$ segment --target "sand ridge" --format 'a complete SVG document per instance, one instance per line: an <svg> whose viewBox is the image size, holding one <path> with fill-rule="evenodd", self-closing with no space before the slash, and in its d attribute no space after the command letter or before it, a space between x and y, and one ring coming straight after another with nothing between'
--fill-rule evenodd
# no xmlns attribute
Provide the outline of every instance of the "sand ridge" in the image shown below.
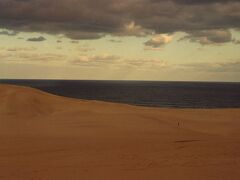
<svg viewBox="0 0 240 180"><path fill-rule="evenodd" d="M0 179L16 180L23 179L96 179L100 180L115 179L201 179L240 179L240 173L240 109L172 109L141 107L96 101L79 100L52 95L33 88L10 85L0 85L0 141L1 145L0 152Z"/></svg>

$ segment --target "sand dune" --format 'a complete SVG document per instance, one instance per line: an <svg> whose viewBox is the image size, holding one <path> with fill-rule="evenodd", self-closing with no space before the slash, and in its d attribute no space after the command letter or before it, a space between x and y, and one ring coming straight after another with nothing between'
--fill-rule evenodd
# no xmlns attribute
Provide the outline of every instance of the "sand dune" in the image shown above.
<svg viewBox="0 0 240 180"><path fill-rule="evenodd" d="M236 180L240 179L240 109L172 109L140 107L96 101L77 100L53 95L31 88L9 85L0 85L0 179L13 180L47 179L90 180L135 180L149 179L153 180L166 179L192 179L227 179Z"/></svg>

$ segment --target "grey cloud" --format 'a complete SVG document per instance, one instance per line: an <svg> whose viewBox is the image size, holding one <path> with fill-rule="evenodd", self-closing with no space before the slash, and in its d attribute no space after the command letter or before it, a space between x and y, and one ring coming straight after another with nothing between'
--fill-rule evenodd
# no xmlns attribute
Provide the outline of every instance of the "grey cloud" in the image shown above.
<svg viewBox="0 0 240 180"><path fill-rule="evenodd" d="M166 33L180 31L191 31L223 28L225 29L239 27L240 23L236 21L238 21L240 17L240 2L223 3L203 4L178 4L171 1L158 1L154 3L145 4L145 6L139 5L133 14L137 24L141 24L145 28L153 29L159 33Z"/></svg>
<svg viewBox="0 0 240 180"><path fill-rule="evenodd" d="M226 3L233 2L237 2L240 0L172 0L178 3L189 4L205 4L220 3Z"/></svg>
<svg viewBox="0 0 240 180"><path fill-rule="evenodd" d="M76 40L72 40L74 41L69 41L74 44L78 44L79 42Z"/></svg>
<svg viewBox="0 0 240 180"><path fill-rule="evenodd" d="M28 38L27 41L38 42L45 41L46 39L44 37L40 36L38 37Z"/></svg>
<svg viewBox="0 0 240 180"><path fill-rule="evenodd" d="M0 31L0 35L14 36L18 34L18 32L14 31L7 31L3 30L5 31Z"/></svg>
<svg viewBox="0 0 240 180"><path fill-rule="evenodd" d="M154 41L151 39L144 43L146 46L150 46L154 48L157 48L162 46L166 44L163 42L158 42Z"/></svg>
<svg viewBox="0 0 240 180"><path fill-rule="evenodd" d="M105 34L100 33L90 32L84 32L78 31L80 32L69 32L65 33L65 36L72 39L80 40L84 40L89 39L87 40L95 39L99 39L105 36L103 35Z"/></svg>
<svg viewBox="0 0 240 180"><path fill-rule="evenodd" d="M234 40L230 31L228 30L205 30L201 31L197 31L189 32L188 35L187 35L180 39L180 41L183 40L188 40L192 42L197 42L203 45L218 44L233 42L234 42Z"/></svg>
<svg viewBox="0 0 240 180"><path fill-rule="evenodd" d="M10 29L15 31L38 32L43 32L53 34L63 34L72 39L97 39L103 37L107 34L126 36L143 36L153 32L160 33L169 33L179 31L184 31L184 32L205 30L218 29L240 28L240 1L234 0L208 0L145 0L102 0L100 1L92 0L7 0L0 0L0 27Z"/></svg>
<svg viewBox="0 0 240 180"><path fill-rule="evenodd" d="M233 43L239 45L240 44L240 40L238 39L233 39Z"/></svg>

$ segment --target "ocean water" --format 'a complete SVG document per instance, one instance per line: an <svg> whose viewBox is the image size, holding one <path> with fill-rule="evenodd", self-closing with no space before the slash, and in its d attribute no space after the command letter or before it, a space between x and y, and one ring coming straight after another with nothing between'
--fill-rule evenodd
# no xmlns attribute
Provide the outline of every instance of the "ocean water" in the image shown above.
<svg viewBox="0 0 240 180"><path fill-rule="evenodd" d="M37 88L44 91L58 95L75 98L93 100L98 100L129 104L145 106L157 107L192 108L232 108L240 107L240 83L230 83L208 82L169 82L147 81L99 81L77 80L0 80L0 83L4 83L22 85Z"/></svg>

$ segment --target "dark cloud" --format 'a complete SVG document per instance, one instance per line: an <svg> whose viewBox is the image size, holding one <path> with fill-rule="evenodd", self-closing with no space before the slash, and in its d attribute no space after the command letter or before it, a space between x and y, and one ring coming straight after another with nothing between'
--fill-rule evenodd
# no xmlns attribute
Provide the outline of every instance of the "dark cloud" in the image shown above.
<svg viewBox="0 0 240 180"><path fill-rule="evenodd" d="M187 35L180 39L180 41L183 40L189 40L192 42L197 42L203 45L218 44L233 42L235 41L232 37L232 35L230 31L228 30L203 30L201 31L197 31L189 32L188 35Z"/></svg>
<svg viewBox="0 0 240 180"><path fill-rule="evenodd" d="M67 36L69 38L77 40L84 40L89 39L87 40L95 39L99 39L105 36L106 35L102 33L90 32L74 31L67 31L69 32L65 32L65 36Z"/></svg>
<svg viewBox="0 0 240 180"><path fill-rule="evenodd" d="M45 41L46 39L44 37L40 36L38 37L28 38L27 41L38 42Z"/></svg>
<svg viewBox="0 0 240 180"><path fill-rule="evenodd" d="M240 0L172 0L175 2L185 4L205 4L220 3L226 3L233 2L237 2Z"/></svg>
<svg viewBox="0 0 240 180"><path fill-rule="evenodd" d="M146 35L152 32L161 33L169 33L179 31L184 31L184 32L205 30L218 29L240 28L240 0L103 0L99 1L93 0L8 0L0 0L0 27L17 31L42 32L53 34L63 34L68 37L74 39L98 39L108 34L125 36L123 35L140 36Z"/></svg>

